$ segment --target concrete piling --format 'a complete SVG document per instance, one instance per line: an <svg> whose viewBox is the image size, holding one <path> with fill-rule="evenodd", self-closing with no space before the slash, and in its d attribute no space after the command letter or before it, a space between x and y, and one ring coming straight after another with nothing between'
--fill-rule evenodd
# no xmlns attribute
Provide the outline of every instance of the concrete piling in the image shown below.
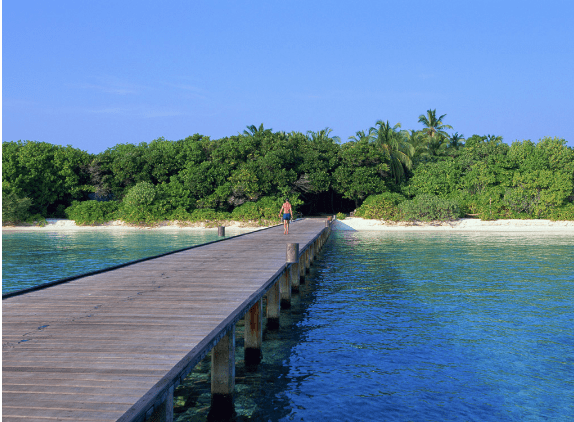
<svg viewBox="0 0 574 422"><path fill-rule="evenodd" d="M233 396L235 385L235 330L233 327L227 334L222 337L212 350L211 355L211 408L208 418L215 420L222 419L233 414L234 410L233 400Z"/></svg>
<svg viewBox="0 0 574 422"><path fill-rule="evenodd" d="M291 308L291 284L289 278L289 272L287 269L281 276L279 281L281 300L281 308L286 309Z"/></svg>
<svg viewBox="0 0 574 422"><path fill-rule="evenodd" d="M300 284L299 267L299 243L291 243L287 245L287 255L286 260L287 264L291 264L289 271L289 282L291 286L293 292L298 292Z"/></svg>
<svg viewBox="0 0 574 422"><path fill-rule="evenodd" d="M280 304L280 290L279 281L277 281L266 294L267 302L266 312L267 320L267 329L275 329L279 328Z"/></svg>
<svg viewBox="0 0 574 422"><path fill-rule="evenodd" d="M245 360L246 365L256 365L261 362L262 355L261 351L262 343L262 301L260 298L245 315L244 336Z"/></svg>

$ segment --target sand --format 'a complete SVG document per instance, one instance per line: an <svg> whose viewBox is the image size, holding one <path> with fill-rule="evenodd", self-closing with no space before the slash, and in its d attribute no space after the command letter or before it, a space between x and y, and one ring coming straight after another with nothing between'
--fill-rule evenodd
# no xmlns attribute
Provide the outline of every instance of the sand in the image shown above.
<svg viewBox="0 0 574 422"><path fill-rule="evenodd" d="M338 230L363 231L458 231L491 232L533 232L546 233L544 232L574 234L574 221L526 220L504 220L486 221L468 218L446 223L398 223L352 217L341 220L336 220L333 229ZM26 226L3 226L3 231L72 231L95 230L195 230L216 229L216 227L206 227L205 223L181 224L174 222L168 222L152 227L139 227L127 224L120 221L114 221L103 225L93 226L78 226L72 220L62 219L47 219L47 223L44 227ZM243 232L257 230L263 228L255 223L226 222L223 225L232 230L237 230Z"/></svg>
<svg viewBox="0 0 574 422"><path fill-rule="evenodd" d="M352 217L336 221L334 229L339 230L364 231L457 231L490 232L505 232L572 233L574 236L574 221L527 220L507 220L483 221L478 219L466 218L451 222L443 223L398 223Z"/></svg>
<svg viewBox="0 0 574 422"><path fill-rule="evenodd" d="M211 226L204 223L185 223L181 224L177 222L165 222L151 227L137 226L125 223L119 220L106 223L101 225L87 226L76 225L73 220L63 219L46 219L47 224L44 226L3 226L2 231L47 231L51 232L56 231L77 231L102 230L106 231L123 230L121 231L131 230L135 231L140 230L203 230L208 229L217 230L217 226ZM253 223L235 222L226 222L221 225L232 230L242 231L241 232L258 230L264 228Z"/></svg>

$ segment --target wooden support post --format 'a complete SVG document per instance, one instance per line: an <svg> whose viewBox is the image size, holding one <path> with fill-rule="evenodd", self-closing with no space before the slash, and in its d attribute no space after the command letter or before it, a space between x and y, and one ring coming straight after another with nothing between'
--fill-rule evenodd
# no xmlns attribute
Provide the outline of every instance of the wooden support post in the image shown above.
<svg viewBox="0 0 574 422"><path fill-rule="evenodd" d="M218 236L220 237L224 237L225 235L225 226L218 226Z"/></svg>
<svg viewBox="0 0 574 422"><path fill-rule="evenodd" d="M289 272L289 282L293 291L298 293L300 284L299 267L299 243L291 243L287 245L287 250L286 263L291 264Z"/></svg>
<svg viewBox="0 0 574 422"><path fill-rule="evenodd" d="M280 306L280 290L279 281L277 281L271 288L267 293L267 306L266 310L267 316L267 329L275 329L279 328Z"/></svg>
<svg viewBox="0 0 574 422"><path fill-rule="evenodd" d="M234 414L233 395L235 384L235 331L234 326L216 345L212 350L211 355L211 408L207 417L216 420L224 420Z"/></svg>
<svg viewBox="0 0 574 422"><path fill-rule="evenodd" d="M289 278L289 271L286 269L284 273L281 276L279 281L281 298L281 308L286 309L291 308L291 286Z"/></svg>
<svg viewBox="0 0 574 422"><path fill-rule="evenodd" d="M311 260L311 246L309 246L306 250L305 263L306 271L307 273L310 272Z"/></svg>
<svg viewBox="0 0 574 422"><path fill-rule="evenodd" d="M262 343L262 301L261 299L253 305L250 310L246 313L245 318L244 343L245 353L245 361L246 365L258 365L261 361L262 355L261 351Z"/></svg>
<svg viewBox="0 0 574 422"><path fill-rule="evenodd" d="M174 386L172 385L168 390L165 397L162 402L159 406L154 408L152 413L150 415L146 415L145 422L173 422L174 396Z"/></svg>

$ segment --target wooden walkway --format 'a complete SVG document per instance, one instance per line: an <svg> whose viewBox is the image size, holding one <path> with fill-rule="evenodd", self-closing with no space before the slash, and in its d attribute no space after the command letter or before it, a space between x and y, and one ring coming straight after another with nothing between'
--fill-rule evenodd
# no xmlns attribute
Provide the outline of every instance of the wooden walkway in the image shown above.
<svg viewBox="0 0 574 422"><path fill-rule="evenodd" d="M298 242L300 255L304 257L329 235L324 219L306 219L292 223L289 236L284 236L282 226L263 230L127 266L3 300L2 305L3 366L2 381L2 421L142 421L154 416L154 412L173 395L173 390L218 341L283 277L289 266L286 262L286 244Z"/></svg>

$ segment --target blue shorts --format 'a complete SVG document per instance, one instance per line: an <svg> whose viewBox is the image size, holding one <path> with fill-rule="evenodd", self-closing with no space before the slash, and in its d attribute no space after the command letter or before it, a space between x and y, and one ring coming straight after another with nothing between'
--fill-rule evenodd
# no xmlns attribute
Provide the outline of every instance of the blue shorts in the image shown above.
<svg viewBox="0 0 574 422"><path fill-rule="evenodd" d="M289 213L284 213L283 216L283 220L285 220L289 221L291 218L291 214Z"/></svg>

